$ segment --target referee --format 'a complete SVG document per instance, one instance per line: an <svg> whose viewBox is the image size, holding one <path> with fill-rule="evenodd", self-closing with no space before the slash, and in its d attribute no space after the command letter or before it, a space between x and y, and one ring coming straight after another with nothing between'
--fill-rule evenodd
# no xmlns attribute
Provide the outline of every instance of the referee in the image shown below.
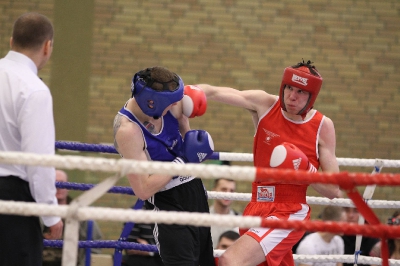
<svg viewBox="0 0 400 266"><path fill-rule="evenodd" d="M53 44L53 26L47 17L37 13L25 13L15 21L10 42L11 49L5 57L0 60L0 151L23 152L51 155L55 153L55 132L53 114L52 97L49 89L36 74L46 64L52 54ZM0 266L8 266L21 265L28 266L42 266L43 235L41 230L39 216L0 215ZM50 167L42 167L18 165L8 165L0 164L0 200L28 202L57 205L55 182L55 169ZM63 226L60 217L50 217L42 217L43 223L51 230L44 236L49 239L57 239L61 237Z"/></svg>

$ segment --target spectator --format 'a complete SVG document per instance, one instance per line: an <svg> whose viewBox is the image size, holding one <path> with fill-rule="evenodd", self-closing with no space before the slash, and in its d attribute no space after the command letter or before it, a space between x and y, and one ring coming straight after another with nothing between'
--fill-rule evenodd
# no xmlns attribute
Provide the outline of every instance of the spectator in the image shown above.
<svg viewBox="0 0 400 266"><path fill-rule="evenodd" d="M304 235L302 237L292 248L293 255L294 253L295 255L298 246L301 241L308 235L312 232L306 231ZM344 209L345 208L342 208L342 212L341 221L347 221L347 215ZM321 219L322 215L322 213L318 215L318 219Z"/></svg>
<svg viewBox="0 0 400 266"><path fill-rule="evenodd" d="M396 239L388 239L389 257L390 259L394 259L399 260L400 258L400 239L398 238ZM392 217L388 219L388 224L398 226L400 225L400 211L395 211L392 216ZM380 252L380 247L379 250Z"/></svg>
<svg viewBox="0 0 400 266"><path fill-rule="evenodd" d="M15 21L10 42L11 49L5 57L0 60L0 126L0 151L22 152L51 155L55 154L55 132L53 114L52 97L49 89L37 75L38 71L44 67L51 56L53 48L53 25L47 17L37 13L27 13L22 15ZM43 239L39 216L0 215L0 243L1 241L0 265L11 265L38 266L42 264ZM3 164L0 167L0 200L27 202L56 205L57 201L55 195L55 169L51 167L44 167ZM46 237L50 239L56 239L61 236L63 225L60 217L45 216L41 218L45 225L50 227Z"/></svg>
<svg viewBox="0 0 400 266"><path fill-rule="evenodd" d="M223 232L220 236L217 243L216 248L217 249L221 250L225 250L229 248L240 236L238 232L230 230L226 230L228 231ZM218 265L218 262L219 258L217 257L215 257L215 264Z"/></svg>
<svg viewBox="0 0 400 266"><path fill-rule="evenodd" d="M380 253L377 253L377 250L379 250L379 238L376 238L364 236L363 235L360 248L361 254L359 255L368 256L379 256ZM355 249L356 235L343 235L342 238L344 240L345 252L344 254L355 254ZM358 212L357 208L344 207L347 217L347 222L352 223L358 223L360 213ZM344 266L353 266L353 264L343 263Z"/></svg>
<svg viewBox="0 0 400 266"><path fill-rule="evenodd" d="M400 258L400 239L388 239L389 258L399 260ZM400 211L396 210L393 214L393 215L389 218L387 223L390 225L399 226L400 224ZM370 252L371 256L381 257L381 241L379 241L373 248Z"/></svg>
<svg viewBox="0 0 400 266"><path fill-rule="evenodd" d="M219 238L216 249L225 250L231 246L240 236L239 233L236 232L231 230L229 230L222 233Z"/></svg>
<svg viewBox="0 0 400 266"><path fill-rule="evenodd" d="M239 213L232 209L231 206L233 201L224 199L214 199L213 205L210 206L210 214L233 215L238 215ZM234 180L221 178L222 179L215 179L213 191L220 192L231 192L231 193L236 191L236 183ZM211 232L213 243L215 249L218 244L218 239L222 233L228 230L232 230L239 233L238 227L234 228L229 226L211 226Z"/></svg>
<svg viewBox="0 0 400 266"><path fill-rule="evenodd" d="M58 248L44 248L43 253L43 266L61 266L62 260L62 249ZM68 190L63 188L57 188L56 197L59 205L66 205L70 203L72 199L68 194ZM81 221L79 231L79 240L87 240L88 224L89 221ZM92 240L102 240L102 234L98 225L95 221L90 221L93 223L92 230ZM56 170L56 182L68 182L68 177L67 173L61 170ZM78 266L84 266L86 257L85 250L87 249L81 248L78 252ZM91 253L97 254L101 253L101 249L97 248L91 248ZM43 231L46 233L48 229L46 226Z"/></svg>
<svg viewBox="0 0 400 266"><path fill-rule="evenodd" d="M307 235L303 239L299 244L295 254L310 255L344 255L344 243L342 238L336 234L328 232L315 232ZM326 206L323 210L321 214L321 220L324 221L335 221L333 222L345 221L345 216L343 216L344 211L342 207L332 206ZM342 266L342 263L324 262L314 263L303 262L297 265L302 266Z"/></svg>

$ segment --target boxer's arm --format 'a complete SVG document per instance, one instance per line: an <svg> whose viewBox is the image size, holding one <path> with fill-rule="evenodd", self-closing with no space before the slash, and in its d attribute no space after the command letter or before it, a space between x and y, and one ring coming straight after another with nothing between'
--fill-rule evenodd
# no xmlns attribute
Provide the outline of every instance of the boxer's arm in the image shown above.
<svg viewBox="0 0 400 266"><path fill-rule="evenodd" d="M327 117L325 117L321 130L318 145L320 166L323 172L330 172L335 173L339 172L339 166L335 155L336 143L334 124L333 124L332 120ZM331 199L338 197L342 197L342 193L338 185L332 184L310 184L314 189L322 195L327 197Z"/></svg>
<svg viewBox="0 0 400 266"><path fill-rule="evenodd" d="M182 136L183 136L190 130L190 126L188 117L184 115L182 110L183 106L182 100L176 103L178 104L172 106L171 111L172 115L178 120L179 126L179 130Z"/></svg>
<svg viewBox="0 0 400 266"><path fill-rule="evenodd" d="M259 114L264 113L276 100L276 96L267 93L263 90L245 90L241 91L233 88L227 87L222 87L214 86L206 84L199 84L195 86L199 86L204 92L207 98L207 100L211 100L247 109L251 111L255 111Z"/></svg>
<svg viewBox="0 0 400 266"><path fill-rule="evenodd" d="M118 147L118 153L126 159L132 159L142 161L149 161L144 150L144 140L139 126L129 121L124 117L120 117L120 119L116 120L114 125L115 133L115 142ZM136 196L143 200L147 199L164 187L172 179L172 175L152 174L138 174L132 173L127 175L128 180Z"/></svg>

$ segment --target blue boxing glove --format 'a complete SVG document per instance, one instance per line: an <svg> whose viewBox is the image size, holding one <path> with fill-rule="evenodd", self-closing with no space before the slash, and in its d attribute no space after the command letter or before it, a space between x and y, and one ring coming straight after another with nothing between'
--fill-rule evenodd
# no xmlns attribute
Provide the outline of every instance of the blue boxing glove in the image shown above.
<svg viewBox="0 0 400 266"><path fill-rule="evenodd" d="M181 148L179 152L179 156L173 162L182 163L200 163L208 158L213 154L214 150L214 144L210 134L206 131L202 130L190 130L185 134L184 141Z"/></svg>

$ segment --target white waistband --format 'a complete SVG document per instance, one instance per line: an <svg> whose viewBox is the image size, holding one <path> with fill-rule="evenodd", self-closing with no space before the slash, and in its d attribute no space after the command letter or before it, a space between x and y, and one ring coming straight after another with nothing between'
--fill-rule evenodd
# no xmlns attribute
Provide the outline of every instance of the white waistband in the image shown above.
<svg viewBox="0 0 400 266"><path fill-rule="evenodd" d="M196 177L192 176L178 176L170 181L164 188L159 191L165 191L180 185L188 182L194 179Z"/></svg>

